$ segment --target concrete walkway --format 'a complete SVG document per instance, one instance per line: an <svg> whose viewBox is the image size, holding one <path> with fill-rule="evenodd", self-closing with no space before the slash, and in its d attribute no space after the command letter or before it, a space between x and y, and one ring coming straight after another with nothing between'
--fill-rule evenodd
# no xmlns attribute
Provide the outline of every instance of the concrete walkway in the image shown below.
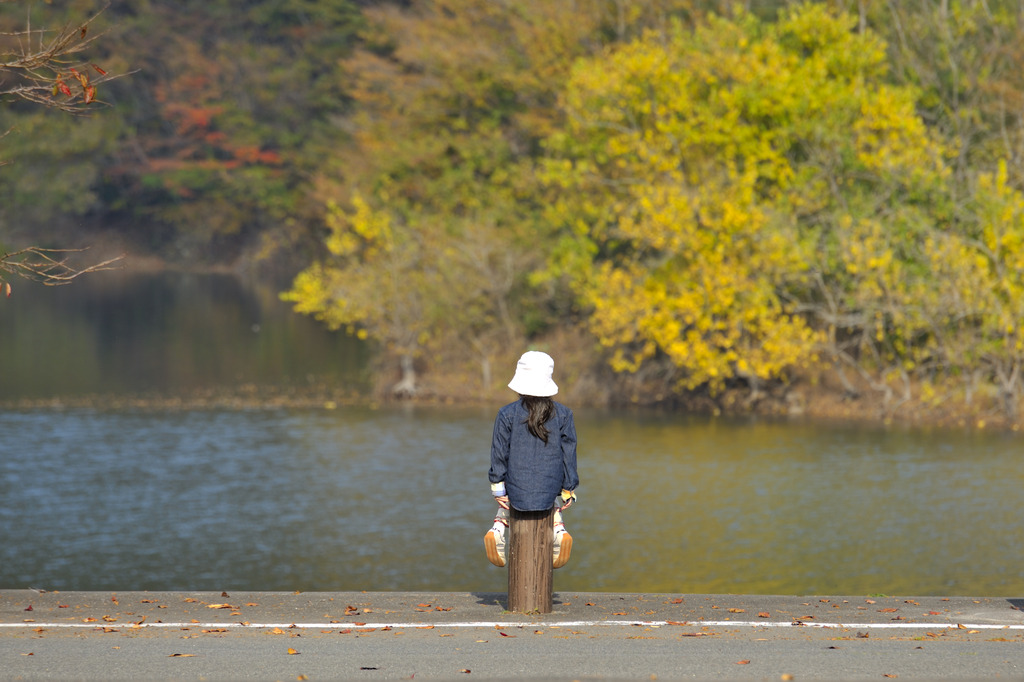
<svg viewBox="0 0 1024 682"><path fill-rule="evenodd" d="M554 612L543 616L507 613L504 594L461 593L51 592L0 589L0 679L295 680L430 679L811 679L1024 679L1024 600L1008 598L930 597L820 597L658 594L556 593Z"/></svg>

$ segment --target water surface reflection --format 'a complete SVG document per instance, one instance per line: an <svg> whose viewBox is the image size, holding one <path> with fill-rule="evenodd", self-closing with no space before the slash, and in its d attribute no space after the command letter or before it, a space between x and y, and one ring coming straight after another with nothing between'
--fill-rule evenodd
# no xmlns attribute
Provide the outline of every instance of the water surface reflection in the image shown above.
<svg viewBox="0 0 1024 682"><path fill-rule="evenodd" d="M469 590L504 591L506 573L487 564L480 541L493 511L485 483L493 408L352 408L333 410L233 410L180 411L25 410L0 413L0 586L57 589ZM578 411L581 486L579 503L566 516L576 540L571 564L555 573L556 590L769 593L1024 595L1018 524L1024 509L1018 439L1010 435L851 428Z"/></svg>
<svg viewBox="0 0 1024 682"><path fill-rule="evenodd" d="M196 391L253 385L278 389L326 384L357 394L365 391L368 381L366 345L342 333L331 332L313 319L293 313L289 305L278 299L278 289L266 283L251 282L229 275L168 272L152 273L102 272L58 288L26 282L17 283L15 292L0 308L0 400L69 398L87 395L135 395L186 396Z"/></svg>

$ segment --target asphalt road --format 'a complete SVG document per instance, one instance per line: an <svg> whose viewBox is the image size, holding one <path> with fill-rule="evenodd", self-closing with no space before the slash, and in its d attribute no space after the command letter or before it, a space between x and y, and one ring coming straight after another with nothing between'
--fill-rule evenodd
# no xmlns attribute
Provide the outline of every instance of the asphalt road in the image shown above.
<svg viewBox="0 0 1024 682"><path fill-rule="evenodd" d="M1024 679L1024 598L773 596L581 593L556 593L553 613L542 616L507 613L504 594L438 593L324 593L46 592L30 590L0 590L0 680L195 680L554 679L679 680L683 679L774 680L831 679Z"/></svg>

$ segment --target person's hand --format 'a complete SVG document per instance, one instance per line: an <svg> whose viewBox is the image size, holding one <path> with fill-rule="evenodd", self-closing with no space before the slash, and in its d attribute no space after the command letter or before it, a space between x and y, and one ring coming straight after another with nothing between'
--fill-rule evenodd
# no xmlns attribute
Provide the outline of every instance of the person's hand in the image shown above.
<svg viewBox="0 0 1024 682"><path fill-rule="evenodd" d="M559 509L563 511L567 509L574 503L576 499L576 495L573 491L563 490L560 497L561 503Z"/></svg>
<svg viewBox="0 0 1024 682"><path fill-rule="evenodd" d="M499 506L504 509L509 509L510 507L509 499L507 495L497 496L496 495L495 499Z"/></svg>

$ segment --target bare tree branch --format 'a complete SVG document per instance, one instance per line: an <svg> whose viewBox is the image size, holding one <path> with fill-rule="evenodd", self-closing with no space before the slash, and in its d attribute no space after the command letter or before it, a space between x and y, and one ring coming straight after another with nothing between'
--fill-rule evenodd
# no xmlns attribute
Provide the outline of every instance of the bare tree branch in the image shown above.
<svg viewBox="0 0 1024 682"><path fill-rule="evenodd" d="M89 35L90 27L105 8L81 23L67 23L57 30L33 29L29 10L24 31L0 32L0 101L12 97L50 108L74 114L82 113L87 107L97 102L97 86L120 76L110 74L100 66L81 58L81 53L103 34ZM12 288L7 276L16 276L50 286L66 285L83 274L110 269L122 256L84 267L73 266L69 261L69 255L83 249L55 249L30 246L0 257L0 290L9 298ZM0 131L1 139L11 131Z"/></svg>
<svg viewBox="0 0 1024 682"><path fill-rule="evenodd" d="M101 84L128 74L112 75L95 63L82 59L80 54L103 34L89 34L91 26L104 10L100 11L82 23L68 23L57 29L32 29L30 14L26 21L26 27L23 31L0 33L0 96L10 96L50 108L72 113L81 113L90 105L101 102L97 98L97 87Z"/></svg>
<svg viewBox="0 0 1024 682"><path fill-rule="evenodd" d="M5 253L0 259L0 272L18 276L25 279L38 282L48 286L56 286L68 284L81 275L88 273L113 269L112 265L122 259L123 255L105 261L81 268L75 267L68 262L69 254L81 252L86 249L50 249L32 246L10 253ZM11 284L0 274L0 281L7 296L11 295Z"/></svg>

